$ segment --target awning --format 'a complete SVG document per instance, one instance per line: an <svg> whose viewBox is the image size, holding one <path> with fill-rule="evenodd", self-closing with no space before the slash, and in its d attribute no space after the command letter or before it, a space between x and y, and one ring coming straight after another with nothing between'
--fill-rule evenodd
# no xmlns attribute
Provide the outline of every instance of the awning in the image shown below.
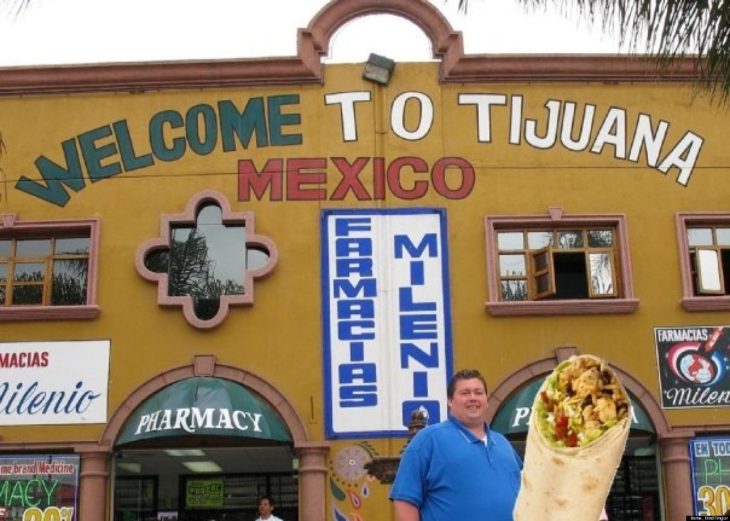
<svg viewBox="0 0 730 521"><path fill-rule="evenodd" d="M194 435L239 437L288 442L292 439L282 421L272 407L260 397L233 381L210 377L194 377L173 384L162 389L139 406L130 417L117 441L117 445L144 440L166 437L181 437Z"/></svg>
<svg viewBox="0 0 730 521"><path fill-rule="evenodd" d="M491 423L491 428L505 435L527 433L532 404L536 395L544 380L544 375L530 381L512 394L504 401ZM629 394L632 404L632 418L631 431L656 432L648 415L640 403L630 392Z"/></svg>

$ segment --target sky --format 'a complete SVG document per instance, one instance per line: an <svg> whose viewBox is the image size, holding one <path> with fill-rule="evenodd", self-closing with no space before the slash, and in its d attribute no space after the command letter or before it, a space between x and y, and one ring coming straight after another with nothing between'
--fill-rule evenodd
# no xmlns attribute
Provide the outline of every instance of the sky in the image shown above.
<svg viewBox="0 0 730 521"><path fill-rule="evenodd" d="M296 29L304 27L327 2L322 0L34 0L17 16L8 11L21 0L0 0L0 67L39 65L211 59L224 59L296 55ZM470 0L467 13L458 10L458 0L429 0L446 15L454 30L463 31L465 51L469 53L601 53L614 54L621 51L617 38L608 36L598 27L580 21L576 15L565 16L557 10L527 9L517 0ZM328 62L362 62L371 51L399 61L420 61L432 58L429 42L423 33L412 23L391 14L357 18L340 29L333 39ZM369 43L375 34L379 41Z"/></svg>

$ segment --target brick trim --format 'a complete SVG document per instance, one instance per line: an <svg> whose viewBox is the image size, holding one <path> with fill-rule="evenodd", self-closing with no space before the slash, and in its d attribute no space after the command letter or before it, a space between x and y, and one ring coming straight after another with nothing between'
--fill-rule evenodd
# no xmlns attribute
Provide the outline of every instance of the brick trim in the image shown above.
<svg viewBox="0 0 730 521"><path fill-rule="evenodd" d="M402 17L418 26L431 41L434 57L440 60L440 80L445 83L546 81L551 82L629 82L689 82L701 78L701 70L694 58L681 59L671 68L661 67L656 60L644 55L464 55L462 33L454 30L438 9L426 0L334 0L322 8L313 18L307 28L299 29L297 36L297 55L293 57L227 60L209 60L57 66L13 67L0 69L0 96L51 93L122 91L232 87L254 85L284 85L319 84L324 82L321 58L327 54L332 37L337 30L352 19L371 14L384 13Z"/></svg>

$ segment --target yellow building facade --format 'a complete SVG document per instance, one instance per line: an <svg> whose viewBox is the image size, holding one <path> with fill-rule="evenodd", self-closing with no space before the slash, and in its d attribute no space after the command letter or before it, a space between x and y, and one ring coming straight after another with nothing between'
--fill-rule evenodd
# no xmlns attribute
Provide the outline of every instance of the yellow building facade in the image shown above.
<svg viewBox="0 0 730 521"><path fill-rule="evenodd" d="M391 519L387 485L369 476L364 466L372 459L401 453L411 411L424 409L432 422L446 417L445 386L452 371L465 367L479 368L489 382L491 422L521 449L535 384L561 360L577 352L605 358L622 378L634 402L634 428L608 502L611 519L676 521L694 512L723 513L730 505L730 384L726 335L730 305L730 194L727 109L696 85L692 63L666 72L639 58L463 56L461 38L428 2L355 0L331 2L299 33L299 56L266 60L10 69L0 72L0 171L3 179L0 206L0 360L5 376L0 383L0 512L12 521L253 519L257 496L272 494L284 519L369 521ZM320 65L334 31L352 18L377 11L400 15L416 23L433 42L435 63L397 63L387 85L366 80L359 65ZM216 463L208 468L183 463Z"/></svg>

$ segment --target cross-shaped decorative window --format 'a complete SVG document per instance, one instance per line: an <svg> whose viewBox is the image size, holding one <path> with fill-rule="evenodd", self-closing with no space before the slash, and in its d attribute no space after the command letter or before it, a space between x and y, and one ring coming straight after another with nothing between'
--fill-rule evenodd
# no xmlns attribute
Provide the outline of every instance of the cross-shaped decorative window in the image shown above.
<svg viewBox="0 0 730 521"><path fill-rule="evenodd" d="M160 237L145 242L137 250L136 267L142 277L158 284L158 303L162 306L181 306L188 322L195 327L205 329L215 327L224 320L231 305L252 305L254 295L254 279L268 275L276 265L278 254L275 244L267 237L255 235L253 212L232 212L226 198L216 191L204 191L191 198L183 214L162 215Z"/></svg>

